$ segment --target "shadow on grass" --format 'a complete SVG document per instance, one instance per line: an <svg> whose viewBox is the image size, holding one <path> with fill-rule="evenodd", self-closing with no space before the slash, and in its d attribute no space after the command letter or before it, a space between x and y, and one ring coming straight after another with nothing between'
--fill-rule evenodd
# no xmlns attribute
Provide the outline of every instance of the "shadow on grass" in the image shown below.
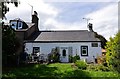
<svg viewBox="0 0 120 79"><path fill-rule="evenodd" d="M75 78L79 77L83 77L87 79L88 79L89 76L89 79L90 79L90 77L89 73L81 70L71 70L73 69L68 70L70 69L66 70L68 69L62 70L57 67L50 67L46 65L36 64L31 64L33 65L29 64L29 65L17 68L16 68L13 70L9 71L5 73L3 73L3 78L10 78L15 79L19 77L23 79L24 77L24 79L27 78L31 79L36 78L45 78L45 77L49 78L47 77L52 78L65 78L65 79L69 77Z"/></svg>
<svg viewBox="0 0 120 79"><path fill-rule="evenodd" d="M47 67L47 65L33 64L31 65L30 63L30 65L22 67L16 68L7 72L3 73L2 77L5 78L11 78L15 79L19 77L26 78L26 77L29 78L27 77L31 78L35 78L39 77L37 78L42 77L54 77L54 71L57 70L57 67Z"/></svg>

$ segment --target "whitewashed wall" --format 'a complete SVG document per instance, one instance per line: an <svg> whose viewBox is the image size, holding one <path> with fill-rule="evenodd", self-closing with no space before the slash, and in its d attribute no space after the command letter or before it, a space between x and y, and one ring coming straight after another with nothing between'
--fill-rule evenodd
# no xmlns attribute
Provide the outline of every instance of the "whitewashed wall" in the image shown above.
<svg viewBox="0 0 120 79"><path fill-rule="evenodd" d="M80 59L86 59L87 58L92 59L94 55L96 58L97 56L102 55L101 50L101 44L99 41L98 46L99 47L92 47L91 44L93 42L77 42L75 43L27 43L25 44L25 48L27 48L26 52L29 54L31 54L33 50L33 47L40 47L40 53L47 55L48 54L51 52L52 48L59 47L72 47L73 49L72 48L73 52L74 57L75 56L77 52L77 56L78 54L80 57ZM81 46L88 46L88 56L81 56L81 50Z"/></svg>

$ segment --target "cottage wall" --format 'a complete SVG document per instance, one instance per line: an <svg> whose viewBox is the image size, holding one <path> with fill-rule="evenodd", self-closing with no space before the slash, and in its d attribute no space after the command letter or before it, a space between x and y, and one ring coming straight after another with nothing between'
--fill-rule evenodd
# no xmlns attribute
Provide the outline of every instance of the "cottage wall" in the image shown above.
<svg viewBox="0 0 120 79"><path fill-rule="evenodd" d="M102 55L101 50L101 44L102 43L98 42L98 47L92 47L91 44L93 42L77 42L73 43L26 43L25 46L26 50L27 48L26 52L29 54L31 54L33 51L33 47L40 47L40 53L47 55L51 52L52 48L59 47L59 48L63 47L67 47L67 48L71 47L72 49L72 55L75 56L76 54L80 56L80 59L93 59L93 56L96 57L100 55ZM81 46L88 46L88 56L81 56Z"/></svg>

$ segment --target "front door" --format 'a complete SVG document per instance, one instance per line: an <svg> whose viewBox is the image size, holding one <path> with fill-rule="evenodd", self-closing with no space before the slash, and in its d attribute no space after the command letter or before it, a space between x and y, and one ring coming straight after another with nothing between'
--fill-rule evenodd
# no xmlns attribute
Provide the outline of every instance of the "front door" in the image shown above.
<svg viewBox="0 0 120 79"><path fill-rule="evenodd" d="M69 62L68 55L68 48L61 48L60 51L60 61L63 62Z"/></svg>

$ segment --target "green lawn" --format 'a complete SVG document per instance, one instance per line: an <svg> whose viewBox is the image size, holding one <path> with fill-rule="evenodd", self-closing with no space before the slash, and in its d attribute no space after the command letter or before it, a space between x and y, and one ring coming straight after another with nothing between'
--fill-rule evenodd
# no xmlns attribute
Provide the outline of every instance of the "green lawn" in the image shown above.
<svg viewBox="0 0 120 79"><path fill-rule="evenodd" d="M118 77L118 74L114 72L109 72L95 71L81 70L76 68L72 66L71 67L71 63L54 63L56 64L42 65L38 64L28 65L24 67L15 68L10 71L4 72L3 73L3 77L9 77L13 78L20 77L25 77L23 78L28 77L30 78L33 77L31 78L36 77L41 77L39 78L44 77L55 77L59 78L64 77Z"/></svg>

